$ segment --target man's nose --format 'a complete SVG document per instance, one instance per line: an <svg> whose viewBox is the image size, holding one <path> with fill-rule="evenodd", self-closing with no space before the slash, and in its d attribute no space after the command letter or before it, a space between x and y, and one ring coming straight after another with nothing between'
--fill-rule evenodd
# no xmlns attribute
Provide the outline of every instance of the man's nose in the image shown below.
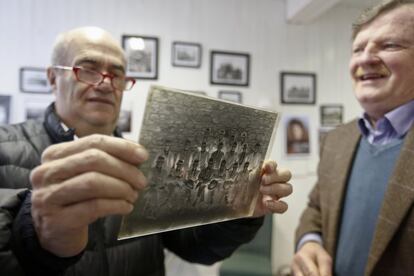
<svg viewBox="0 0 414 276"><path fill-rule="evenodd" d="M98 88L99 88L104 91L111 92L113 90L112 83L112 77L109 75L103 75L103 77L102 81L98 84Z"/></svg>
<svg viewBox="0 0 414 276"><path fill-rule="evenodd" d="M372 45L368 45L370 46L365 47L359 58L359 62L362 63L367 63L369 64L376 63L380 62L380 59L378 55L378 51L376 47Z"/></svg>

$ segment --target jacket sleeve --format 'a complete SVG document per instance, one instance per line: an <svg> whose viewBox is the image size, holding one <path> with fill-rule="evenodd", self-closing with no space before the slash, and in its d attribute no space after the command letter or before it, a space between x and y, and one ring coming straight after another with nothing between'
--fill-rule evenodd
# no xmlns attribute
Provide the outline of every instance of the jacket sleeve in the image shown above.
<svg viewBox="0 0 414 276"><path fill-rule="evenodd" d="M299 224L296 230L295 237L295 249L297 248L298 244L303 236L310 233L322 234L322 223L320 203L319 180L311 191L306 209L302 213ZM325 144L326 136L321 142L320 153L320 160L323 155L323 149ZM318 180L320 173L320 167L318 167Z"/></svg>
<svg viewBox="0 0 414 276"><path fill-rule="evenodd" d="M70 266L76 263L82 256L83 252L75 256L64 258L55 255L42 248L38 240L31 214L31 191L27 191L18 195L23 203L16 216L13 222L11 241L11 248L24 272L29 275L63 275L64 271Z"/></svg>
<svg viewBox="0 0 414 276"><path fill-rule="evenodd" d="M300 240L305 234L310 233L315 233L322 234L321 213L319 202L319 187L317 183L309 195L309 200L308 204L306 208L302 214L300 220L299 225L296 230L295 239L295 248L296 248Z"/></svg>
<svg viewBox="0 0 414 276"><path fill-rule="evenodd" d="M263 223L263 217L259 218L247 218L234 220L218 223L184 229L168 232L162 234L163 242L165 247L187 261L209 265L229 257L239 246L252 240Z"/></svg>
<svg viewBox="0 0 414 276"><path fill-rule="evenodd" d="M12 227L13 221L21 204L20 199L18 195L21 193L25 193L25 189L6 189L2 188L0 191L0 275L24 275L23 271L20 266L15 255L14 254L11 249L11 245Z"/></svg>

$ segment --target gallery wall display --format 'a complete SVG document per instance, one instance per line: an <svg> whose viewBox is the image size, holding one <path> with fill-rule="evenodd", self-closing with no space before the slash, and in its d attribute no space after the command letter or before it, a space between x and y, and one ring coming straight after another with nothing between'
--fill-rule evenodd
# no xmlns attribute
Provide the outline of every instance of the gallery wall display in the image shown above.
<svg viewBox="0 0 414 276"><path fill-rule="evenodd" d="M181 67L198 68L201 66L202 48L201 44L196 43L182 42L177 41L172 43L172 65L176 67Z"/></svg>
<svg viewBox="0 0 414 276"><path fill-rule="evenodd" d="M312 73L290 72L280 72L281 94L281 104L308 104L313 105L316 101L316 74Z"/></svg>
<svg viewBox="0 0 414 276"><path fill-rule="evenodd" d="M338 104L332 104L328 105L321 105L320 108L320 114L321 126L336 126L342 123L343 121L343 106Z"/></svg>
<svg viewBox="0 0 414 276"><path fill-rule="evenodd" d="M210 83L213 84L223 85L244 86L249 86L249 77L250 55L246 53L227 52L221 51L211 51L210 56Z"/></svg>
<svg viewBox="0 0 414 276"><path fill-rule="evenodd" d="M11 96L7 95L0 95L0 125L4 125L9 123L10 121L10 108Z"/></svg>
<svg viewBox="0 0 414 276"><path fill-rule="evenodd" d="M219 91L218 94L218 98L238 103L242 103L242 96L241 92L235 91Z"/></svg>
<svg viewBox="0 0 414 276"><path fill-rule="evenodd" d="M158 79L158 37L150 37L135 35L122 35L122 45L125 51L127 63L127 75L134 78L139 79Z"/></svg>
<svg viewBox="0 0 414 276"><path fill-rule="evenodd" d="M285 137L285 155L289 157L302 157L310 155L310 144L309 117L300 115L285 115L283 121Z"/></svg>
<svg viewBox="0 0 414 276"><path fill-rule="evenodd" d="M20 70L20 91L27 93L45 93L43 94L51 93L51 89L47 77L47 73L45 68L29 67L21 67Z"/></svg>

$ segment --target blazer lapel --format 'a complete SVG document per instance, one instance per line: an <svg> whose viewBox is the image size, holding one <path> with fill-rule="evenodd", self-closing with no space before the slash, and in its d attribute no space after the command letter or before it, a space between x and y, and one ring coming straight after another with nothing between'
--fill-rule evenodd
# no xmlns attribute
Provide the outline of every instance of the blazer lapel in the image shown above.
<svg viewBox="0 0 414 276"><path fill-rule="evenodd" d="M414 161L414 125L408 133L402 146L399 158L389 181L388 186L380 211L377 224L372 243L366 269L366 275L370 275L378 261L396 232L414 201L414 170L412 165Z"/></svg>

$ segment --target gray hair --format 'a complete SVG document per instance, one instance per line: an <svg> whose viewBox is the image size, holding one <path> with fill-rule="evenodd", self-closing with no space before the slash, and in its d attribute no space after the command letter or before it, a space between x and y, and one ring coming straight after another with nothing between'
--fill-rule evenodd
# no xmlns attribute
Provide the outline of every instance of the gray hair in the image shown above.
<svg viewBox="0 0 414 276"><path fill-rule="evenodd" d="M385 13L401 6L410 4L414 4L414 0L383 0L382 2L367 9L363 11L352 25L352 40L354 40L357 35L361 30L365 26L375 20L376 18Z"/></svg>

